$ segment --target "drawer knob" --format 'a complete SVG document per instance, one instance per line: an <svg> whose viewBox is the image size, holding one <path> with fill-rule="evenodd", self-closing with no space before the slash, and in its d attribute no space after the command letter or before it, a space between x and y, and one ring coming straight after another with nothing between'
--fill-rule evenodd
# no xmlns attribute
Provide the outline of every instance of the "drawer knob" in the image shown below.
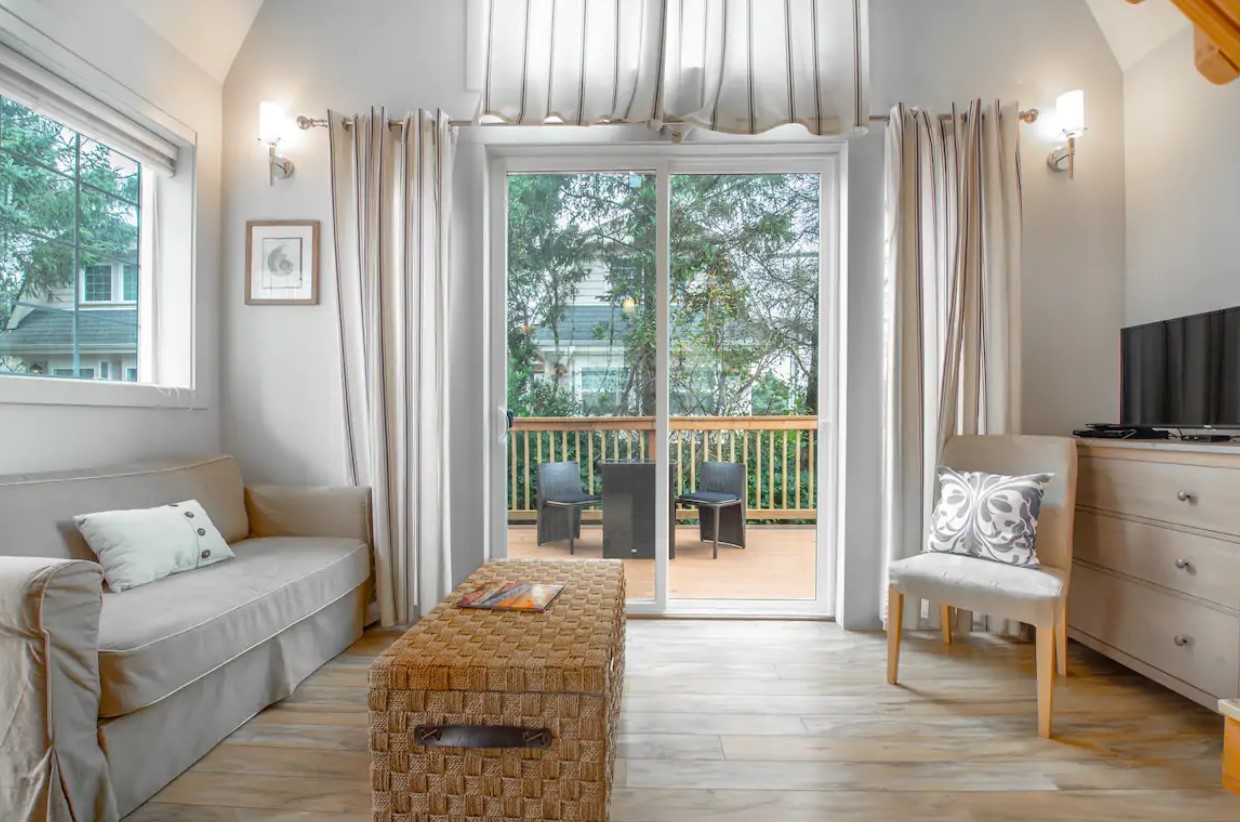
<svg viewBox="0 0 1240 822"><path fill-rule="evenodd" d="M1183 558L1175 559L1175 566L1177 569L1186 570L1190 569L1191 565L1188 559Z"/></svg>
<svg viewBox="0 0 1240 822"><path fill-rule="evenodd" d="M1177 492L1176 496L1179 501L1184 502L1188 502L1192 500L1193 495L1189 492L1182 490Z"/></svg>
<svg viewBox="0 0 1240 822"><path fill-rule="evenodd" d="M1180 647L1183 647L1191 644L1191 638L1185 635L1174 635L1173 640L1174 644Z"/></svg>

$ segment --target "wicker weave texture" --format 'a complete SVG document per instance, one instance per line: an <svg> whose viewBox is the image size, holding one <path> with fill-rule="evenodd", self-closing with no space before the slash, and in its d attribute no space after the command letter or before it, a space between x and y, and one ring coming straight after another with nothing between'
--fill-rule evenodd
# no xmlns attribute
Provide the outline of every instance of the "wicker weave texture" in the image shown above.
<svg viewBox="0 0 1240 822"><path fill-rule="evenodd" d="M489 562L373 662L369 676L369 710L373 818L378 822L606 822L611 791L624 664L624 576L619 561L522 561ZM413 740L413 728L425 724L509 725L552 729L553 741L546 749L495 749L421 746ZM482 584L504 581L562 583L565 588L547 611L541 614L454 608L452 602Z"/></svg>

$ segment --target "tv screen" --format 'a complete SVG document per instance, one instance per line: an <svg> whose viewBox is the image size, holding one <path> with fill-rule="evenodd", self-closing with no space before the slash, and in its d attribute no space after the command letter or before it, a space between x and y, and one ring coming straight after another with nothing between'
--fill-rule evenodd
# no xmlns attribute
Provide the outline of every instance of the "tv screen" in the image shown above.
<svg viewBox="0 0 1240 822"><path fill-rule="evenodd" d="M1127 425L1193 428L1218 427L1240 427L1240 308L1223 310L1125 328L1121 331L1122 381L1121 422Z"/></svg>

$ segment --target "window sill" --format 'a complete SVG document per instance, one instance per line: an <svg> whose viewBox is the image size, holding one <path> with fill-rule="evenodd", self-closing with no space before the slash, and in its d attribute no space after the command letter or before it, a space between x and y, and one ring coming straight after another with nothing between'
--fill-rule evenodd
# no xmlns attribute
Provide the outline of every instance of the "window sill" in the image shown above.
<svg viewBox="0 0 1240 822"><path fill-rule="evenodd" d="M107 407L158 408L181 410L199 410L198 394L194 389L159 386L150 384L7 375L0 375L0 404L16 404Z"/></svg>

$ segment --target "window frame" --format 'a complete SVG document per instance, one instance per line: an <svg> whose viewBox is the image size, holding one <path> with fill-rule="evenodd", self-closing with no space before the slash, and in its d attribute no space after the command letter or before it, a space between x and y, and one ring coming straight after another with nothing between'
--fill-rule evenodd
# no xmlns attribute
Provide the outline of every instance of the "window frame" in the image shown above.
<svg viewBox="0 0 1240 822"><path fill-rule="evenodd" d="M682 145L648 141L596 143L576 129L574 134L533 144L487 144L487 195L484 231L488 242L484 348L486 352L484 407L502 410L506 400L507 195L509 174L603 173L621 171L655 173L661 209L670 209L670 180L673 175L699 173L722 174L819 173L821 235L819 253L820 302L819 331L821 377L818 416L817 460L821 473L815 600L692 601L670 598L668 588L668 547L666 540L656 539L655 600L627 602L626 612L635 615L831 617L842 600L840 587L845 543L844 518L847 427L846 410L848 316L848 143L843 140L786 141L777 133L741 140L723 136L717 142ZM508 543L506 509L507 437L495 436L484 454L486 558L506 558ZM668 495L667 448L656 451L656 521L665 516ZM657 387L655 430L669 430L669 383L663 378ZM659 322L664 330L658 345L658 367L665 375L668 367L667 302L661 302ZM659 264L658 289L666 294L670 261L665 257ZM669 247L669 224L660 224L658 246ZM503 418L493 420L497 432L503 431Z"/></svg>
<svg viewBox="0 0 1240 822"><path fill-rule="evenodd" d="M39 82L58 84L97 101L109 111L160 137L177 151L175 176L144 175L142 200L148 203L158 181L159 211L153 215L151 230L142 234L139 293L154 293L152 286L158 276L159 303L150 300L139 302L139 327L156 328L159 337L139 333L140 382L67 379L34 379L27 375L0 374L0 394L8 404L199 410L208 406L211 397L198 380L198 365L203 354L199 347L198 303L201 290L198 280L198 132L182 118L166 111L7 10L0 8L0 26L10 33L5 45L26 55ZM35 110L63 122L13 88L0 87L0 92ZM87 129L74 129L91 139L110 146ZM149 240L158 231L161 238L158 252Z"/></svg>

